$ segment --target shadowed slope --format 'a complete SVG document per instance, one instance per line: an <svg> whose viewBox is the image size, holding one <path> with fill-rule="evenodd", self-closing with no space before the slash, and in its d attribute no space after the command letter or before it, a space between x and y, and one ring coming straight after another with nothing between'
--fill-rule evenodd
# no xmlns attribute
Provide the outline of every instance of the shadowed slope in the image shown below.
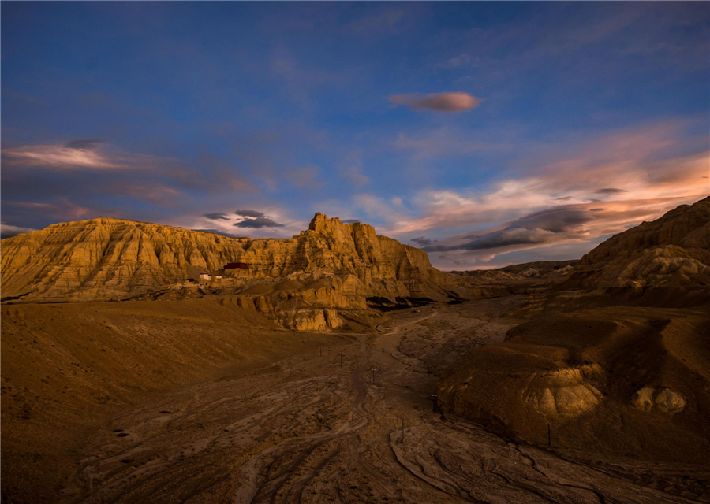
<svg viewBox="0 0 710 504"><path fill-rule="evenodd" d="M632 288L642 293L644 289L657 289L710 288L710 196L690 205L682 205L668 212L657 220L646 222L612 237L585 255L578 263L566 287L586 289L609 288Z"/></svg>

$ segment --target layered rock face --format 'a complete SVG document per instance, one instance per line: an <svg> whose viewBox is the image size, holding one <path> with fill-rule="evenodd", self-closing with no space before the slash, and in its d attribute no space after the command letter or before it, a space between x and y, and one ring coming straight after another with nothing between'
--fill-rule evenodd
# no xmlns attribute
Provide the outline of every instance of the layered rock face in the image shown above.
<svg viewBox="0 0 710 504"><path fill-rule="evenodd" d="M453 284L453 278L432 268L425 252L377 234L372 226L358 223L347 224L317 213L307 229L291 239L242 239L154 224L105 218L56 224L42 230L2 240L2 268L3 296L5 300L44 301L117 300L149 295L184 286L187 279L202 271L214 277L227 263L238 263L243 266L236 276L217 282L213 280L199 287L201 292L210 291L248 296L256 309L270 311L286 325L304 329L338 327L342 322L334 309L366 309L368 298L442 298Z"/></svg>
<svg viewBox="0 0 710 504"><path fill-rule="evenodd" d="M603 400L603 393L598 389L604 378L604 371L598 363L582 364L574 363L569 350L561 346L535 347L527 341L514 341L487 346L473 352L464 359L461 367L441 381L438 391L440 403L447 412L472 419L499 433L523 438L531 442L545 444L548 426L569 423L593 412Z"/></svg>
<svg viewBox="0 0 710 504"><path fill-rule="evenodd" d="M691 205L684 205L673 209L657 220L647 222L612 237L584 256L577 265L567 286L587 289L606 288L706 288L710 288L710 196Z"/></svg>

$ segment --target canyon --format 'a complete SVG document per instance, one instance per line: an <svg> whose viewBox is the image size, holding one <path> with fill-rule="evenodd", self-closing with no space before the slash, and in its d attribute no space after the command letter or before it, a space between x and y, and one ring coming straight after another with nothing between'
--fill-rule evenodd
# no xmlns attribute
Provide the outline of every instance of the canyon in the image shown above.
<svg viewBox="0 0 710 504"><path fill-rule="evenodd" d="M6 502L678 502L710 500L710 469L704 455L710 448L710 281L710 197L612 237L578 261L529 263L497 270L447 273L434 269L423 251L377 234L373 227L316 214L308 229L288 240L252 240L145 223L105 218L65 223L2 240L2 494Z"/></svg>

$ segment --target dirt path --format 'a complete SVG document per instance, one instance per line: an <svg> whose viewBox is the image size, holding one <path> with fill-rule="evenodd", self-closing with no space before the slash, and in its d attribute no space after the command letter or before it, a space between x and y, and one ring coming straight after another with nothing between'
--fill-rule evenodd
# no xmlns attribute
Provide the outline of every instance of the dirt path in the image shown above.
<svg viewBox="0 0 710 504"><path fill-rule="evenodd" d="M692 502L628 480L623 471L605 472L560 458L552 453L507 442L467 423L433 414L430 396L436 389L436 376L431 373L431 363L414 355L431 355L452 342L444 335L468 334L470 345L498 338L507 326L472 306L443 308L399 315L377 334L352 335L349 343L307 356L296 356L245 376L183 389L115 417L110 424L89 441L75 486L66 489L65 500L71 502L389 502L441 503L446 502L593 502ZM648 468L628 468L630 475Z"/></svg>

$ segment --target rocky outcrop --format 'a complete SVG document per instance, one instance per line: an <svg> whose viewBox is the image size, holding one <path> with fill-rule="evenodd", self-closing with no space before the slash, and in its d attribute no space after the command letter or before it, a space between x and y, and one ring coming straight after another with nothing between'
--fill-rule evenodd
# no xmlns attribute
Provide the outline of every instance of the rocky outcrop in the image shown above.
<svg viewBox="0 0 710 504"><path fill-rule="evenodd" d="M646 222L612 237L585 255L575 267L574 272L566 285L567 288L590 289L626 288L642 292L647 289L705 289L710 288L710 196L690 205L682 205L668 212L657 220Z"/></svg>
<svg viewBox="0 0 710 504"><path fill-rule="evenodd" d="M596 385L603 380L603 371L598 364L569 366L559 360L564 352L558 351L558 355L535 352L528 344L506 343L479 349L467 356L462 367L441 381L438 390L439 401L445 412L472 419L501 434L519 437L534 442L545 443L548 425L558 425L571 421L591 412L603 402L603 395Z"/></svg>
<svg viewBox="0 0 710 504"><path fill-rule="evenodd" d="M649 386L645 386L637 391L632 401L632 405L637 409L646 412L657 410L663 413L674 414L681 412L685 407L687 402L684 396L678 392L668 388L663 388L659 390Z"/></svg>
<svg viewBox="0 0 710 504"><path fill-rule="evenodd" d="M452 277L432 268L425 252L377 234L372 226L360 223L348 224L319 213L314 216L308 229L290 239L254 239L236 238L155 224L106 218L55 224L41 230L2 240L3 300L38 301L116 300L146 296L158 296L169 291L175 297L177 288L188 294L220 293L237 294L253 298L259 310L271 313L285 325L305 330L340 327L342 320L334 310L366 310L369 297L445 299L456 283ZM198 287L200 271L215 276L229 263L239 263L238 275L205 282ZM189 285L190 278L198 279L194 285Z"/></svg>

